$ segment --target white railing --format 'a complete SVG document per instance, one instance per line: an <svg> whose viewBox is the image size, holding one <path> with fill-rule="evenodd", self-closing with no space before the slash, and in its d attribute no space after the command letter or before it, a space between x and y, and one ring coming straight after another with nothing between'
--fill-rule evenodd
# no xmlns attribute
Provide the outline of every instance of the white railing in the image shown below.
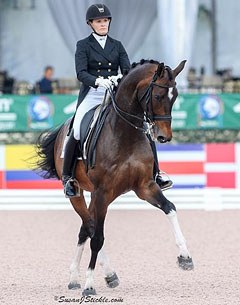
<svg viewBox="0 0 240 305"><path fill-rule="evenodd" d="M195 209L212 210L235 209L240 209L240 189L205 188L207 189L175 189L164 192L165 196L176 205L177 209ZM62 190L0 190L0 210L66 210L73 209L68 199L65 198ZM130 192L117 198L110 206L111 209L150 209L154 208L148 203L140 200L133 192ZM86 191L85 196L88 203L90 199L90 195Z"/></svg>

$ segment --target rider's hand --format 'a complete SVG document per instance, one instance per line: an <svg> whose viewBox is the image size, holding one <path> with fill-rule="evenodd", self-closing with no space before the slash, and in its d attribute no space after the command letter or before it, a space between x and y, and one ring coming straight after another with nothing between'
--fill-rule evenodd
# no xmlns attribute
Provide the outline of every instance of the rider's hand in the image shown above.
<svg viewBox="0 0 240 305"><path fill-rule="evenodd" d="M117 74L119 75L114 76L116 75L109 77L109 78L114 84L116 87L118 84L118 80L119 80L124 76L121 74Z"/></svg>
<svg viewBox="0 0 240 305"><path fill-rule="evenodd" d="M101 77L100 77L96 79L95 84L97 86L102 87L106 89L110 89L112 85L112 83L109 79L105 79Z"/></svg>

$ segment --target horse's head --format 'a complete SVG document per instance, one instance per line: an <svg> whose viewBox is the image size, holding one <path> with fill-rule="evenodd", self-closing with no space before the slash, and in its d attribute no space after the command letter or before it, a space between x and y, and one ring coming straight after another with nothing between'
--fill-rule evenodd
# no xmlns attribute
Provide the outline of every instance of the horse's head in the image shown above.
<svg viewBox="0 0 240 305"><path fill-rule="evenodd" d="M147 76L137 84L137 97L145 113L146 119L150 125L151 129L151 135L154 140L163 143L171 141L172 137L171 121L172 119L171 115L172 107L178 95L175 79L177 76L183 69L185 65L186 61L184 59L173 71L170 67L166 66L162 63L146 64L146 69L148 69Z"/></svg>
<svg viewBox="0 0 240 305"><path fill-rule="evenodd" d="M170 67L158 62L151 60L149 61L141 60L139 64L134 63L128 74L123 78L118 87L116 95L116 103L112 96L113 106L115 111L121 119L133 127L139 130L145 131L145 129L140 126L144 121L148 123L150 133L153 140L163 143L171 140L172 136L171 122L172 118L171 115L172 107L178 95L175 79L177 76L184 68L186 61L182 61L173 71Z"/></svg>

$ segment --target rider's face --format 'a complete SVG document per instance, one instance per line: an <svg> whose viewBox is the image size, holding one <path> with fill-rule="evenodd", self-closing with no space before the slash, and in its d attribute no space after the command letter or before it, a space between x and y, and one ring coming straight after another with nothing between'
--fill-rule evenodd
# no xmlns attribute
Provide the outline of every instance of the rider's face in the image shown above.
<svg viewBox="0 0 240 305"><path fill-rule="evenodd" d="M104 18L102 19L96 19L91 22L91 25L96 33L100 35L105 35L109 32L108 31L110 20L108 18Z"/></svg>

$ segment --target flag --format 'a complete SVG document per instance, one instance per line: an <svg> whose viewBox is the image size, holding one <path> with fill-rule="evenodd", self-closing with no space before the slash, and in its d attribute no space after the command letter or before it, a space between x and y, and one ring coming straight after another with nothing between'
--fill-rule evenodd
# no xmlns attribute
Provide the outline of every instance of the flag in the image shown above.
<svg viewBox="0 0 240 305"><path fill-rule="evenodd" d="M234 188L240 188L240 143L202 144L157 144L157 149L160 169L168 174L174 184L174 188L198 188L211 187ZM34 149L34 145L0 145L0 189L57 189L62 188L61 182L56 180L45 180L29 168L28 158L32 156Z"/></svg>
<svg viewBox="0 0 240 305"><path fill-rule="evenodd" d="M239 171L240 165L240 144L227 143L215 144L217 143L209 144L158 144L157 149L160 169L168 174L171 180L173 180L175 188L195 188L212 187L233 188L240 187Z"/></svg>

